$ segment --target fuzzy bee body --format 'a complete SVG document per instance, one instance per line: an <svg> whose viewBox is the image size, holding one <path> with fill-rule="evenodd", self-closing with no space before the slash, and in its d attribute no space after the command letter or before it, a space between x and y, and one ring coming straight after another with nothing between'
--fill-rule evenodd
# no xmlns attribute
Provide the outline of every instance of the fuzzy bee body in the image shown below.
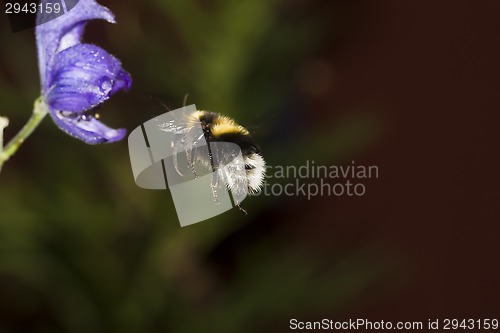
<svg viewBox="0 0 500 333"><path fill-rule="evenodd" d="M265 162L261 155L260 150L247 129L237 123L229 117L213 112L198 110L185 115L185 119L177 119L160 126L162 130L176 134L175 138L171 144L174 151L173 165L177 173L182 176L182 172L178 167L177 152L185 152L187 161L192 173L196 178L195 164L199 162L213 173L212 188L214 198L217 202L217 194L215 190L221 180L232 193L237 206L244 211L240 206L240 198L244 198L247 193L257 193L262 186L265 174ZM234 149L225 148L224 144L238 145L243 160L243 164L234 159L235 155ZM208 144L208 154L200 153L199 144L204 138ZM202 132L199 131L200 125Z"/></svg>

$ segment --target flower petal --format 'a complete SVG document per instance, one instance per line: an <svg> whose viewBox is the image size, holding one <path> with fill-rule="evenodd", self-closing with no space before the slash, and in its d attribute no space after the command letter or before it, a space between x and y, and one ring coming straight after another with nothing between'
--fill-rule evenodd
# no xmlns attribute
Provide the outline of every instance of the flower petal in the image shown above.
<svg viewBox="0 0 500 333"><path fill-rule="evenodd" d="M52 67L56 53L79 43L81 39L85 22L95 19L103 19L111 23L115 22L113 13L105 7L100 5L93 0L80 0L71 10L59 17L52 19L46 11L39 11L37 16L36 39L37 43L39 67L43 94L47 92L49 85L48 69ZM41 5L52 3L52 0L41 0Z"/></svg>
<svg viewBox="0 0 500 333"><path fill-rule="evenodd" d="M50 114L56 124L66 133L89 144L109 143L121 140L126 134L126 129L111 129L92 116L83 117L73 113L67 113L60 111L52 111Z"/></svg>
<svg viewBox="0 0 500 333"><path fill-rule="evenodd" d="M83 112L93 108L108 99L110 95L121 89L130 89L131 81L130 75L121 68L121 62L101 48L97 46L89 44L78 44L57 54L55 58L54 66L51 70L50 76L49 87L46 97L46 101L51 109L75 112Z"/></svg>

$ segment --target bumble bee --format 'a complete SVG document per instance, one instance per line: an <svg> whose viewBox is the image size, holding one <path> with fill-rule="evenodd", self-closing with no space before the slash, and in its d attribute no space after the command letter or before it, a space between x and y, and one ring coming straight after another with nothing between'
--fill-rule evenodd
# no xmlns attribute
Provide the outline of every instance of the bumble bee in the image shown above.
<svg viewBox="0 0 500 333"><path fill-rule="evenodd" d="M161 130L175 134L171 147L173 151L172 163L175 170L179 176L184 176L183 172L179 166L179 153L184 152L189 170L195 178L199 177L195 167L197 161L208 170L212 172L212 193L217 203L217 194L216 189L221 179L233 195L236 205L242 212L247 213L240 205L242 199L249 193L257 193L262 186L265 174L265 162L257 145L246 128L240 125L230 118L215 112L198 110L181 115L181 119L174 119L159 126ZM237 161L236 156L241 152L242 164ZM202 138L206 140L208 147L202 144ZM237 152L233 147L237 147Z"/></svg>

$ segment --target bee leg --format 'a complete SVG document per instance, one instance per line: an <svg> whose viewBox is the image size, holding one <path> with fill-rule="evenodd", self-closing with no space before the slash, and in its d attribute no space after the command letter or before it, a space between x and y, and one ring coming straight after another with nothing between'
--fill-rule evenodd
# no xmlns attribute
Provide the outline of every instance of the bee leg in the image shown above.
<svg viewBox="0 0 500 333"><path fill-rule="evenodd" d="M179 176L184 177L184 175L180 172L178 162L178 151L174 144L173 146L173 153L172 160L174 168L176 172Z"/></svg>
<svg viewBox="0 0 500 333"><path fill-rule="evenodd" d="M193 149L187 149L186 152L186 158L192 173L195 179L199 177L198 176L195 169L195 163Z"/></svg>
<svg viewBox="0 0 500 333"><path fill-rule="evenodd" d="M236 206L240 211L246 215L248 215L247 211L243 208L242 208L240 204L237 204Z"/></svg>
<svg viewBox="0 0 500 333"><path fill-rule="evenodd" d="M219 182L219 179L218 172L213 172L212 175L211 188L214 201L216 205L220 205L220 203L218 199L217 190Z"/></svg>

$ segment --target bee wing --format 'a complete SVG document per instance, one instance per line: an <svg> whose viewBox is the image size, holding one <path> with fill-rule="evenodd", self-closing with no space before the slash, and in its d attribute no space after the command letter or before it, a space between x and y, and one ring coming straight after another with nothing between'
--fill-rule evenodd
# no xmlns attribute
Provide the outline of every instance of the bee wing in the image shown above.
<svg viewBox="0 0 500 333"><path fill-rule="evenodd" d="M184 176L180 165L178 156L180 153L185 154L187 161L187 165L195 177L197 177L195 170L195 164L197 160L204 161L197 153L197 144L204 138L204 134L200 127L193 126L193 123L182 119L173 119L158 125L160 130L174 134L171 144L173 150L172 163L177 174L182 177ZM205 164L200 164L207 171L211 171Z"/></svg>
<svg viewBox="0 0 500 333"><path fill-rule="evenodd" d="M190 128L187 122L183 121L180 121L173 119L165 123L158 125L159 128L164 131L176 134L186 134L190 129Z"/></svg>

